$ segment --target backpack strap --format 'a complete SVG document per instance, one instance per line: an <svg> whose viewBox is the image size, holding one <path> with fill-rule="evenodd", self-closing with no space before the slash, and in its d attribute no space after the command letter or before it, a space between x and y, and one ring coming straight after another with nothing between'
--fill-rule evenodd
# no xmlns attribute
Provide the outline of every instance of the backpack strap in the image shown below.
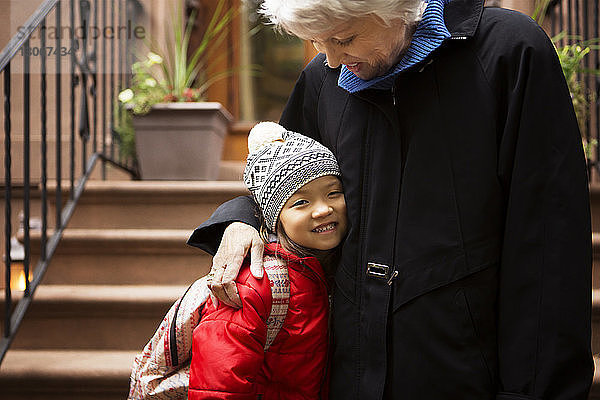
<svg viewBox="0 0 600 400"><path fill-rule="evenodd" d="M271 283L272 301L271 311L267 320L267 335L264 350L268 350L280 331L284 323L288 310L290 291L290 284L287 263L285 260L272 256L265 256L263 262L265 271Z"/></svg>
<svg viewBox="0 0 600 400"><path fill-rule="evenodd" d="M159 400L187 398L189 380L193 330L199 323L203 307L209 296L209 291L205 276L192 284L181 298L175 302L142 352L135 357L131 374L129 400ZM271 284L272 294L272 306L267 322L267 339L265 345L265 352L270 347L283 325L288 309L290 290L290 285L287 265L286 261L272 256L264 256L264 267Z"/></svg>
<svg viewBox="0 0 600 400"><path fill-rule="evenodd" d="M202 309L209 295L205 277L193 283L181 298L174 303L166 315L153 336L142 351L135 357L130 378L130 391L127 400L154 400L183 399L187 398L193 330L199 323Z"/></svg>

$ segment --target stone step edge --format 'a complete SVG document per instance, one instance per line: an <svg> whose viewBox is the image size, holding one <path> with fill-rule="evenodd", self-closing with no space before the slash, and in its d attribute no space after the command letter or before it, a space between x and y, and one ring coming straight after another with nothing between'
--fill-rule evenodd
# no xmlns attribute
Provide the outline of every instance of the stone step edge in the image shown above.
<svg viewBox="0 0 600 400"><path fill-rule="evenodd" d="M94 383L102 382L106 385L112 383L122 384L130 375L130 368L137 351L80 351L58 350L9 350L0 368L0 381L3 390L16 389L23 390L23 382L43 382L44 386L40 390L46 390L53 385L51 381L66 381L70 383L88 383L90 391L96 389ZM600 359L594 355L595 368L592 389L592 394L597 396L600 384Z"/></svg>
<svg viewBox="0 0 600 400"><path fill-rule="evenodd" d="M0 386L3 390L37 392L59 387L64 391L89 392L95 392L103 388L108 389L112 387L121 390L124 383L126 384L130 375L130 369L137 351L63 350L15 350L8 351L0 367ZM41 383L42 387L31 387ZM122 393L124 399L127 393Z"/></svg>
<svg viewBox="0 0 600 400"><path fill-rule="evenodd" d="M250 194L242 181L114 181L88 181L80 201L90 201L94 199L113 200L130 198L135 199L143 198L145 202L155 203L165 197L176 197L182 201L206 202L212 199L227 196L231 197ZM57 188L56 181L52 181L47 184L49 200L54 202ZM64 200L70 188L61 184Z"/></svg>
<svg viewBox="0 0 600 400"><path fill-rule="evenodd" d="M133 229L113 228L91 229L67 228L64 232L58 250L60 254L107 254L138 253L142 251L146 254L190 254L207 255L202 251L186 244L189 237L194 229ZM41 238L41 232L37 230L31 230L30 235L32 253L36 254L40 252L39 245ZM18 239L23 243L23 234L19 231ZM52 234L53 230L49 230L47 234Z"/></svg>
<svg viewBox="0 0 600 400"><path fill-rule="evenodd" d="M119 318L125 316L134 315L138 317L150 316L156 318L157 307L164 309L172 304L185 293L188 285L41 285L34 294L32 305L26 317L33 318L41 316L45 318L53 318L86 316ZM0 300L1 305L0 316L4 315L4 296ZM17 301L23 295L15 293L12 300ZM157 320L157 325L161 321Z"/></svg>
<svg viewBox="0 0 600 400"><path fill-rule="evenodd" d="M115 310L129 314L133 310L130 308L141 309L158 305L172 304L175 300L184 294L188 286L184 285L46 285L42 285L35 291L33 303L39 311L61 315L77 313L85 308L86 315L90 307L98 307L97 313L110 312L106 315L114 315ZM592 294L592 320L600 320L600 289L593 289ZM13 300L17 301L21 295L14 293ZM4 304L4 298L0 298L0 304Z"/></svg>
<svg viewBox="0 0 600 400"><path fill-rule="evenodd" d="M104 245L114 247L122 247L131 248L132 246L141 245L152 248L158 246L162 249L169 247L181 248L183 243L184 247L191 247L184 244L192 233L194 228L186 229L151 229L129 228L67 228L64 232L61 241L61 245L64 249L75 247L90 250L96 249L101 250L100 246ZM592 245L595 258L600 258L600 233L592 233ZM33 229L30 233L31 242L35 243L39 243L41 239L41 232ZM19 240L23 241L23 235L20 231L18 235ZM49 236L53 230L49 230ZM124 246L117 246L121 244Z"/></svg>

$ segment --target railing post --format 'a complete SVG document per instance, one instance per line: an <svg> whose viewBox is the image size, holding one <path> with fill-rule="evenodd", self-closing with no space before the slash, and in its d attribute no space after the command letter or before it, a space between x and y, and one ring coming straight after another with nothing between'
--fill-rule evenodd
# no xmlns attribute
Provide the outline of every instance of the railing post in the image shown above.
<svg viewBox="0 0 600 400"><path fill-rule="evenodd" d="M98 122L97 118L98 104L97 99L98 89L98 39L101 34L96 30L99 29L98 22L98 0L94 0L94 25L96 28L95 36L93 38L93 52L95 59L93 60L95 64L93 79L94 83L93 102L93 151L94 153L98 151L97 144L97 134Z"/></svg>
<svg viewBox="0 0 600 400"><path fill-rule="evenodd" d="M42 224L41 228L40 259L46 261L47 227L47 98L46 94L47 90L46 73L46 19L44 18L41 28L41 73L40 80L41 102L41 183L41 212ZM29 289L29 272L27 269L25 273L27 285L27 292Z"/></svg>
<svg viewBox="0 0 600 400"><path fill-rule="evenodd" d="M55 217L56 218L55 227L57 231L61 228L62 190L61 191L62 176L62 103L62 68L61 63L62 59L61 52L61 41L62 29L60 29L62 21L61 15L62 11L61 0L59 0L56 5L55 13L56 25L59 30L55 40L57 50L56 63L55 88L56 106L56 170Z"/></svg>
<svg viewBox="0 0 600 400"><path fill-rule="evenodd" d="M583 39L587 41L589 32L588 25L588 12L587 1L581 7L582 11L583 29ZM585 123L586 139L588 143L591 143L591 139L592 137L590 120L591 114L592 105L591 103L586 106L586 113L588 116ZM591 85L589 73L585 73L585 79L584 79L586 91L591 92ZM588 55L585 59L584 64L586 69L590 69L591 61L593 53Z"/></svg>
<svg viewBox="0 0 600 400"><path fill-rule="evenodd" d="M76 45L74 30L75 24L74 11L74 0L70 0L70 24L71 28L70 53L71 53L70 62L71 83L70 88L70 101L71 105L70 110L70 120L71 124L70 128L70 196L71 201L74 197L75 165L75 96L76 77L75 73L76 55L74 50Z"/></svg>
<svg viewBox="0 0 600 400"><path fill-rule="evenodd" d="M570 0L568 0L567 5L567 16L568 14L567 23L567 30L568 32L572 32L572 1Z"/></svg>
<svg viewBox="0 0 600 400"><path fill-rule="evenodd" d="M86 174L87 158L87 144L89 140L90 129L89 125L88 90L88 78L91 74L91 69L89 64L88 51L89 20L90 12L90 5L89 0L79 0L79 19L81 26L82 37L81 38L81 51L82 55L80 63L78 60L79 76L78 82L81 86L81 91L82 95L80 99L79 120L79 124L78 131L81 142L81 147L82 175Z"/></svg>
<svg viewBox="0 0 600 400"><path fill-rule="evenodd" d="M596 146L596 173L600 176L600 103L598 99L600 99L600 76L596 75L594 80L595 96L596 101L594 101L595 106L596 110L596 125L594 135L598 143ZM600 8L597 1L593 2L594 6L594 35L600 36L600 28L598 25L599 21L598 16ZM594 67L597 71L600 70L600 50L594 50L595 60Z"/></svg>
<svg viewBox="0 0 600 400"><path fill-rule="evenodd" d="M123 89L123 40L121 37L121 28L123 14L122 9L123 4L122 0L116 0L118 3L118 21L117 25L118 29L117 31L118 49L117 71L118 77L118 81L117 94ZM122 119L121 111L121 106L119 102L116 102L117 106L116 107L116 119L120 125ZM120 163L122 162L121 155L120 151L116 156Z"/></svg>
<svg viewBox="0 0 600 400"><path fill-rule="evenodd" d="M115 130L114 122L115 124L114 103L115 93L114 91L115 87L114 76L115 70L114 66L115 54L115 41L114 37L115 19L115 9L114 0L109 3L111 3L111 26L113 30L113 36L111 39L110 69L110 93L109 97L110 117L110 131L111 135L110 154L110 158L114 159L114 135Z"/></svg>
<svg viewBox="0 0 600 400"><path fill-rule="evenodd" d="M132 54L130 48L130 42L132 39L131 37L127 36L126 42L125 55L126 56L124 69L125 71L125 84L127 87L131 86L130 71L129 67L131 64ZM132 13L130 13L130 9L131 5L129 1L125 0L126 4L125 10L126 16L125 15L126 23L128 24L132 23L131 19L132 17Z"/></svg>
<svg viewBox="0 0 600 400"><path fill-rule="evenodd" d="M11 334L11 327L10 314L12 306L11 281L11 242L12 228L11 223L12 213L11 202L12 190L11 165L11 109L10 105L11 87L11 62L9 61L4 70L4 130L5 138L4 142L5 146L4 164L5 170L5 266L5 310L4 337L8 338Z"/></svg>
<svg viewBox="0 0 600 400"><path fill-rule="evenodd" d="M574 0L574 20L573 22L575 26L575 34L576 36L580 36L580 17L579 12L580 14L580 8L579 6L580 0Z"/></svg>
<svg viewBox="0 0 600 400"><path fill-rule="evenodd" d="M106 124L107 118L109 114L106 109L107 101L106 96L107 86L106 88L107 81L106 77L107 73L107 57L106 50L107 52L106 41L106 35L103 35L102 40L102 115L102 155L106 157L107 143L107 128ZM105 28L106 26L106 21L107 17L106 8L106 1L102 1L102 23ZM106 178L106 162L102 161L102 179L105 180Z"/></svg>
<svg viewBox="0 0 600 400"><path fill-rule="evenodd" d="M24 243L24 260L23 258L24 272L27 276L29 272L30 262L30 171L30 95L30 53L31 51L29 38L23 48L23 111L23 133L24 141L23 156L24 180L23 221ZM26 284L28 290L28 279L26 278Z"/></svg>
<svg viewBox="0 0 600 400"><path fill-rule="evenodd" d="M559 0L559 30L560 32L564 31L564 19L563 4L563 0ZM564 44L564 39L563 40L562 38L561 43Z"/></svg>

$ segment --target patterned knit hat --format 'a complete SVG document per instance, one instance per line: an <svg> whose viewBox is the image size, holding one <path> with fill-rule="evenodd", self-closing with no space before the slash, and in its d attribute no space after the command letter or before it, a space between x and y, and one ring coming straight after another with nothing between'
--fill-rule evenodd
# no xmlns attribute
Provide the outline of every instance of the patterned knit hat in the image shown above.
<svg viewBox="0 0 600 400"><path fill-rule="evenodd" d="M281 210L286 202L297 190L310 181L326 175L340 176L340 170L336 159L329 149L312 139L298 133L292 132L273 122L261 122L251 130L248 139L248 145L249 153L243 178L246 185L261 208L267 227L275 233L276 223Z"/></svg>

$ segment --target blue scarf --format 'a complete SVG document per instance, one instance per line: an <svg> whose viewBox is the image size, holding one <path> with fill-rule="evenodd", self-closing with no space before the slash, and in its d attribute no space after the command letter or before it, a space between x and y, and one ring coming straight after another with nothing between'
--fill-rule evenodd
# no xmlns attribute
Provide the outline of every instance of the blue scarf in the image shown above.
<svg viewBox="0 0 600 400"><path fill-rule="evenodd" d="M451 36L444 23L444 5L451 0L429 0L421 20L416 29L411 42L403 58L386 74L366 81L361 79L355 75L344 65L342 66L337 85L349 92L354 93L368 88L389 90L393 86L396 76L404 70L422 61L430 54L441 45L443 41Z"/></svg>

